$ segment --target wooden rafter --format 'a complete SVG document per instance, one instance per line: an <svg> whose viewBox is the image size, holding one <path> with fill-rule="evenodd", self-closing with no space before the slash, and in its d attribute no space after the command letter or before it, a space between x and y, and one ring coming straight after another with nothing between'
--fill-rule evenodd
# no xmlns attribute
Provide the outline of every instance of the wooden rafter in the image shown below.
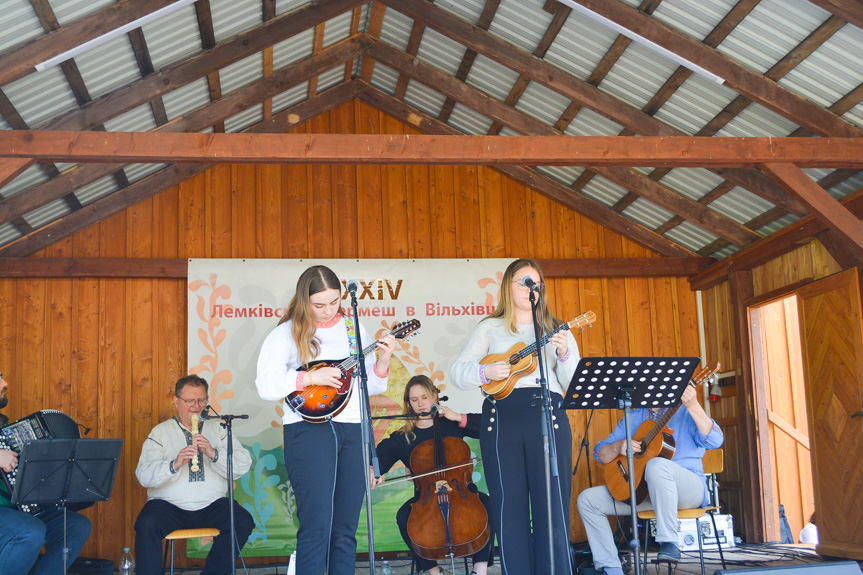
<svg viewBox="0 0 863 575"><path fill-rule="evenodd" d="M422 0L383 0L393 8L480 53L515 70L521 71L535 81L630 129L635 134L656 136L667 135L686 136L683 132L654 118L585 82L489 33L479 29L464 20ZM800 215L807 213L805 208L773 181L756 170L739 170L730 168L723 171L722 176L792 213Z"/></svg>
<svg viewBox="0 0 863 575"><path fill-rule="evenodd" d="M863 223L825 190L819 186L797 166L790 164L767 163L762 168L802 202L810 208L811 212L836 234L858 261L863 265Z"/></svg>
<svg viewBox="0 0 863 575"><path fill-rule="evenodd" d="M39 128L45 130L78 130L91 129L95 126L148 102L155 97L184 86L228 65L329 19L349 9L362 4L362 0L328 0L327 2L313 4L282 15L259 27L236 36L219 44L213 48L112 92L94 101L82 110L64 115ZM32 163L12 160L0 162L0 187L8 183L10 174L20 173Z"/></svg>
<svg viewBox="0 0 863 575"><path fill-rule="evenodd" d="M175 162L194 163L217 161L235 163L314 163L490 165L662 166L668 165L685 167L776 164L796 164L803 167L853 166L863 168L863 139L849 138L800 139L796 138L749 138L641 137L621 138L614 136L529 136L511 137L466 135L453 138L434 136L339 134L201 134L195 133L26 131L10 130L0 142L0 157L33 158L44 160L87 162L115 161L153 163Z"/></svg>
<svg viewBox="0 0 863 575"><path fill-rule="evenodd" d="M105 218L131 206L212 167L208 164L168 166L131 184L127 188L98 199L87 205L87 209L71 213L1 247L0 257L26 257ZM340 84L308 100L287 109L247 129L248 133L281 133L288 130L297 123L310 119L355 97L359 86L356 82Z"/></svg>
<svg viewBox="0 0 863 575"><path fill-rule="evenodd" d="M373 0L370 15L368 29L366 34L374 38L380 38L387 6L378 0ZM373 59L365 57L362 63L361 78L365 83L370 83L373 75L375 63Z"/></svg>
<svg viewBox="0 0 863 575"><path fill-rule="evenodd" d="M824 136L853 137L863 137L863 131L829 111L782 87L777 83L721 54L717 51L665 25L656 19L643 14L618 0L574 0L578 3L714 74L723 79L726 86L817 134Z"/></svg>
<svg viewBox="0 0 863 575"><path fill-rule="evenodd" d="M859 0L809 0L814 4L831 13L860 28L863 28L863 12Z"/></svg>
<svg viewBox="0 0 863 575"><path fill-rule="evenodd" d="M254 105L271 98L281 92L304 82L326 70L351 59L359 52L360 39L353 38L330 47L319 54L307 57L281 69L273 75L253 82L227 95L219 101L208 104L162 127L157 131L172 132L199 132ZM123 163L80 165L56 178L0 201L0 223L11 221L74 190L91 183L105 176L122 170Z"/></svg>
<svg viewBox="0 0 863 575"><path fill-rule="evenodd" d="M476 110L493 119L496 124L507 127L523 135L540 136L560 136L559 132L539 121L517 110L510 105L496 100L464 82L459 81L433 66L415 60L409 55L383 42L369 39L370 45L368 53L381 62L394 69L404 76L408 76L440 92L449 98L457 99L466 107ZM651 201L729 241L742 246L758 240L760 236L738 224L731 219L717 213L629 168L610 168L592 167L593 171Z"/></svg>
<svg viewBox="0 0 863 575"><path fill-rule="evenodd" d="M690 278L690 284L693 290L705 290L729 280L731 272L751 270L822 236L827 228L818 217L811 215L796 222L748 247L712 265ZM863 217L863 188L841 199L840 203L858 219Z"/></svg>
<svg viewBox="0 0 863 575"><path fill-rule="evenodd" d="M529 168L517 166L502 166L494 168L505 175L533 189L555 201L575 211L663 256L670 257L690 257L694 255L690 250L607 208L601 204L585 196L574 193L564 185ZM459 130L425 114L421 111L370 86L366 86L358 94L358 98L415 127L426 134L454 135L463 134Z"/></svg>
<svg viewBox="0 0 863 575"><path fill-rule="evenodd" d="M195 3L196 15L201 42L201 46L204 51L212 50L216 46L215 31L213 23L211 6L209 0L199 0ZM208 72L206 76L210 101L214 102L221 99L222 93L219 68ZM225 133L224 119L216 122L213 126L214 131L218 133Z"/></svg>
<svg viewBox="0 0 863 575"><path fill-rule="evenodd" d="M129 0L113 4L97 12L43 36L18 48L0 56L0 86L13 82L33 72L36 65L132 21L140 18L177 0Z"/></svg>

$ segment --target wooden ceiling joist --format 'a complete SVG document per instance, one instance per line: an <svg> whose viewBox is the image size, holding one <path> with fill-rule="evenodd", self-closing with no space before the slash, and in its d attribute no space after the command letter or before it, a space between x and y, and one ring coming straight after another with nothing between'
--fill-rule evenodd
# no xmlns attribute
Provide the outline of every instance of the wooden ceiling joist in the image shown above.
<svg viewBox="0 0 863 575"><path fill-rule="evenodd" d="M124 189L98 199L87 205L82 209L62 217L1 247L0 257L26 257L56 242L131 206L212 167L210 164L193 164L168 166L133 183ZM358 91L358 82L340 84L310 99L289 108L247 129L251 133L270 133L281 134L300 122L321 114L355 97Z"/></svg>
<svg viewBox="0 0 863 575"><path fill-rule="evenodd" d="M529 168L518 166L497 166L497 171L567 207L665 257L694 257L694 253L686 248L611 210L586 196L575 193L564 185ZM426 134L453 135L462 134L458 130L391 96L371 86L365 86L356 96L361 100L415 127Z"/></svg>
<svg viewBox="0 0 863 575"><path fill-rule="evenodd" d="M302 83L326 70L352 59L359 52L359 40L350 39L327 48L319 54L307 57L281 69L273 75L253 82L227 95L222 99L204 106L158 129L165 132L200 132L248 108ZM33 210L64 196L70 189L75 190L123 168L123 163L79 165L57 177L19 194L0 200L0 224L14 220ZM297 123L307 120L308 116L296 116Z"/></svg>
<svg viewBox="0 0 863 575"><path fill-rule="evenodd" d="M620 124L635 134L650 136L674 135L683 136L688 135L637 109L519 48L424 0L382 0L393 8L477 52L514 70L518 70L527 77ZM804 215L807 209L769 178L753 170L747 172L728 167L722 176L770 202L798 215Z"/></svg>
<svg viewBox="0 0 863 575"><path fill-rule="evenodd" d="M863 138L734 138L575 136L463 136L352 134L209 134L153 132L85 132L9 130L0 143L0 157L72 162L198 163L203 162L242 163L399 164L496 165L653 166L674 166L689 167L776 164L795 164L801 167L863 167Z"/></svg>
<svg viewBox="0 0 863 575"><path fill-rule="evenodd" d="M784 88L777 83L736 62L712 48L679 32L617 0L574 0L588 9L607 18L723 79L724 85L821 136L863 137L863 131L829 111Z"/></svg>
<svg viewBox="0 0 863 575"><path fill-rule="evenodd" d="M92 102L81 110L65 114L43 126L40 130L86 130L149 102L154 98L193 82L230 64L240 60L330 19L345 11L362 4L362 0L330 0L322 3L315 3L283 15L254 29L231 38L209 50L168 67L159 72L116 90ZM0 187L6 185L14 177L32 164L24 160L9 160L0 162Z"/></svg>

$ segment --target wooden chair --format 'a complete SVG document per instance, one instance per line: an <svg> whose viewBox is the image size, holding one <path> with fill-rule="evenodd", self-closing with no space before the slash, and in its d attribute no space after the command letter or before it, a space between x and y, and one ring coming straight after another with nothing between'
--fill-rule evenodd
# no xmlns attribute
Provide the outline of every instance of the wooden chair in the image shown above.
<svg viewBox="0 0 863 575"><path fill-rule="evenodd" d="M706 450L703 460L703 473L708 476L708 485L711 501L715 504L707 507L692 509L678 509L678 519L695 519L699 551L699 557L702 575L706 575L703 552L703 535L698 522L704 515L709 514L713 527L713 531L717 538L717 544L723 569L727 568L719 539L714 515L720 509L716 489L716 480L715 475L722 472L724 468L724 453L722 449ZM644 531L644 558L643 563L645 574L647 571L647 541L650 523L656 520L656 514L652 509L638 512L638 518L647 521ZM669 564L669 574L672 568Z"/></svg>
<svg viewBox="0 0 863 575"><path fill-rule="evenodd" d="M216 538L220 533L219 529L213 528L199 528L197 529L181 529L173 531L165 537L165 546L163 560L163 575L165 574L167 567L168 546L170 542L170 552L171 556L170 573L174 575L174 544L176 540L186 540L194 538Z"/></svg>

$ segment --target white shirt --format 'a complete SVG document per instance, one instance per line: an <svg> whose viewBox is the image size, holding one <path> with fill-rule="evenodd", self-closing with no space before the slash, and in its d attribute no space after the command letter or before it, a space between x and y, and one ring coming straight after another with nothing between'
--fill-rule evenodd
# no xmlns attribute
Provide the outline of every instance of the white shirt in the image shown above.
<svg viewBox="0 0 863 575"><path fill-rule="evenodd" d="M206 507L221 497L225 497L227 490L227 432L222 429L218 420L205 420L200 432L217 451L215 462L201 452L199 456L199 472L191 472L191 461L172 473L172 465L180 450L190 445L187 434L191 435L188 429L182 426L175 417L155 426L144 443L136 470L136 476L140 484L147 489L148 499L162 499L186 511L195 511ZM239 479L251 468L251 455L233 436L233 479Z"/></svg>
<svg viewBox="0 0 863 575"><path fill-rule="evenodd" d="M283 410L283 424L292 424L303 420L287 404L284 400L287 395L297 390L298 379L302 382L303 372L297 371L301 364L298 350L291 333L292 320L290 320L274 328L263 342L257 365L257 374L255 382L259 395L263 400L281 401ZM343 360L350 356L350 345L343 316L334 326L326 328L316 328L315 337L319 341L320 352L315 360ZM345 407L332 421L345 423L360 423L360 395L356 377L353 383L354 389ZM372 352L366 355L366 367L369 395L381 394L387 390L388 376L380 377L375 373L376 353ZM368 347L375 341L362 325L357 323L364 349Z"/></svg>

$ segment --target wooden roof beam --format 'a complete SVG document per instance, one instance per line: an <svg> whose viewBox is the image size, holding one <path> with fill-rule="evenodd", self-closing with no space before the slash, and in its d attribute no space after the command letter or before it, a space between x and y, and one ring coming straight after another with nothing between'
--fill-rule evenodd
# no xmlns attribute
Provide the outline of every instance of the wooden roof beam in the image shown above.
<svg viewBox="0 0 863 575"><path fill-rule="evenodd" d="M777 83L721 54L716 50L673 29L617 0L574 0L588 9L609 19L654 43L718 76L724 80L724 85L817 134L824 136L863 137L863 131L829 111L784 88Z"/></svg>
<svg viewBox="0 0 863 575"><path fill-rule="evenodd" d="M813 214L817 218L834 233L859 264L863 264L863 223L844 206L816 183L798 167L792 164L767 163L761 168L766 172L803 203L808 206Z"/></svg>
<svg viewBox="0 0 863 575"><path fill-rule="evenodd" d="M710 266L689 279L691 288L695 290L705 290L729 280L732 272L750 270L816 239L820 239L827 229L821 220L812 215L798 221L746 248ZM857 218L863 217L863 188L841 199L840 203Z"/></svg>
<svg viewBox="0 0 863 575"><path fill-rule="evenodd" d="M0 247L0 257L26 257L103 219L108 217L210 168L213 164L193 164L168 166L133 183L124 189L93 201L83 209L60 218L26 235ZM312 98L285 110L247 129L246 133L281 133L291 128L299 117L305 120L334 108L355 97L358 89L358 82L340 84Z"/></svg>
<svg viewBox="0 0 863 575"><path fill-rule="evenodd" d="M162 132L200 132L208 127L219 123L251 106L262 102L313 77L341 63L352 60L359 51L360 39L354 38L338 43L316 55L310 56L279 70L273 75L253 82L227 95L222 99L203 106L156 130ZM81 165L67 171L58 177L7 198L0 200L0 224L15 220L23 215L98 179L122 169L123 163ZM297 116L295 124L307 120L309 116Z"/></svg>
<svg viewBox="0 0 863 575"><path fill-rule="evenodd" d="M585 196L575 193L564 185L529 168L514 166L502 166L494 169L533 189L555 201L577 212L639 244L661 255L669 257L693 257L694 253L680 245L650 230L634 221L617 214L601 204ZM366 85L358 94L358 98L427 134L450 135L463 134L460 131L381 91Z"/></svg>
<svg viewBox="0 0 863 575"><path fill-rule="evenodd" d="M809 0L810 2L860 28L863 29L863 12L861 12L861 8L859 0Z"/></svg>
<svg viewBox="0 0 863 575"><path fill-rule="evenodd" d="M633 133L648 136L672 135L685 136L683 132L602 91L582 80L554 66L446 11L424 0L382 0L393 8L473 50L514 70L518 70L535 81L630 129ZM757 170L743 170L728 168L720 176L744 187L762 198L795 214L802 215L806 213L806 208L769 178Z"/></svg>
<svg viewBox="0 0 863 575"><path fill-rule="evenodd" d="M751 138L639 137L621 138L614 136L524 136L514 137L462 135L458 137L363 134L218 134L143 132L89 132L8 130L0 142L0 157L29 158L48 161L93 162L196 163L218 161L223 163L315 163L489 165L568 165L597 167L622 166L675 166L686 167L777 164L795 164L806 167L863 167L863 138Z"/></svg>
<svg viewBox="0 0 863 575"><path fill-rule="evenodd" d="M91 128L150 101L154 98L181 87L285 39L327 20L363 3L363 0L327 0L327 2L314 3L281 16L258 27L233 37L209 50L165 68L156 73L103 96L77 111L63 115L38 128L44 130L82 130ZM23 160L0 161L0 187L7 184L12 174L20 173L33 163ZM151 0L140 0L140 4L149 4ZM121 4L138 4L138 0Z"/></svg>

